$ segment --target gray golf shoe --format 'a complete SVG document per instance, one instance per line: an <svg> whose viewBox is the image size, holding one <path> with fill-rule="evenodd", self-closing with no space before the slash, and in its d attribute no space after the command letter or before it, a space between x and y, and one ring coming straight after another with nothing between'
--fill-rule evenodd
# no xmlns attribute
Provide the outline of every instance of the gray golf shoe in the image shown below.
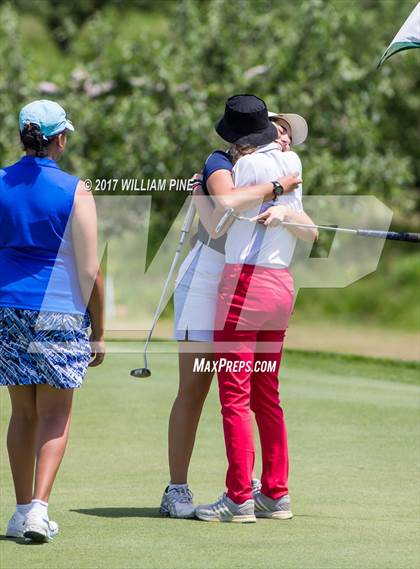
<svg viewBox="0 0 420 569"><path fill-rule="evenodd" d="M261 480L256 478L253 478L252 481L252 492L253 494L257 492L261 491L262 485Z"/></svg>
<svg viewBox="0 0 420 569"><path fill-rule="evenodd" d="M290 496L286 495L276 500L270 498L264 495L259 489L253 492L255 512L256 518L266 518L283 520L286 519L291 519L293 516L291 509L291 503Z"/></svg>
<svg viewBox="0 0 420 569"><path fill-rule="evenodd" d="M188 518L194 518L195 508L193 502L193 495L188 486L181 488L174 488L170 489L168 485L163 494L159 513L164 516L183 519Z"/></svg>
<svg viewBox="0 0 420 569"><path fill-rule="evenodd" d="M234 502L224 493L219 499L219 500L211 504L198 506L195 511L195 514L198 519L211 522L225 522L248 523L252 523L256 522L256 519L254 511L254 502L252 499L248 500L241 504L237 504Z"/></svg>

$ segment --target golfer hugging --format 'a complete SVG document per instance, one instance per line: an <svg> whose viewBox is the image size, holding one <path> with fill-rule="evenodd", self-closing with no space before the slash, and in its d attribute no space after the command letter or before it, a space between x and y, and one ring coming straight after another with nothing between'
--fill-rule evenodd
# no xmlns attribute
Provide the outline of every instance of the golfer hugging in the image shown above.
<svg viewBox="0 0 420 569"><path fill-rule="evenodd" d="M224 117L216 125L217 133L231 145L228 152L216 151L210 155L204 166L202 187L197 187L194 198L201 222L197 242L180 268L175 291L175 336L180 342L180 388L172 409L169 426L169 452L170 482L162 496L161 513L173 517L196 517L205 521L255 522L257 517L284 519L292 517L288 486L288 452L286 426L279 399L278 376L284 339L294 301L293 279L289 269L297 238L313 242L318 236L314 228L285 226L282 221L303 225L314 225L302 208L301 165L298 155L289 151L290 145L302 143L307 135L307 124L299 115L268 113L265 102L252 95L236 95L227 100ZM195 507L187 481L188 468L202 407L212 379L214 367L218 372L219 389L228 466L226 481L227 490L216 502ZM255 414L260 436L263 466L261 480L254 476L255 454L251 411ZM205 357L216 365L197 373L196 360Z"/></svg>
<svg viewBox="0 0 420 569"><path fill-rule="evenodd" d="M288 486L288 448L285 421L279 398L278 377L284 339L294 301L293 279L289 269L297 238L313 242L318 236L302 207L301 162L290 148L303 142L308 134L305 120L297 114L268 113L265 102L253 95L236 95L227 100L224 114L215 128L228 147L212 153L205 162L202 175L195 177L194 203L200 219L196 242L179 270L175 291L175 336L179 343L179 390L170 414L168 440L170 481L163 493L160 513L177 518L198 518L205 521L255 522L257 517L284 519L292 517ZM49 520L48 501L67 444L74 390L82 386L88 366L97 366L104 360L104 294L97 252L97 230L95 202L82 181L60 169L57 162L66 148L67 134L75 129L57 102L42 100L27 104L19 114L20 138L25 154L17 163L0 170L0 385L8 388L12 409L7 438L7 445L16 498L16 509L7 525L6 536L42 542L51 540L59 532L58 523ZM188 471L201 412L213 378L217 369L227 458L226 494L212 504L196 506L188 482ZM258 426L262 450L263 472L259 478L254 471L253 412ZM197 369L197 360L211 363Z"/></svg>

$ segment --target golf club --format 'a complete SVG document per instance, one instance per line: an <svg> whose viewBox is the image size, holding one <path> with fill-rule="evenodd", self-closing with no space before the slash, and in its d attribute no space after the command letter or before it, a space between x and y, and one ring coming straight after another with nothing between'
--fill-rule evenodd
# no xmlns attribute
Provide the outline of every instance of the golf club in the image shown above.
<svg viewBox="0 0 420 569"><path fill-rule="evenodd" d="M322 225L316 225L300 224L289 222L282 222L283 225L297 227L311 228L343 233L352 234L358 236L378 238L382 239L418 243L420 242L420 233L400 232L384 231L361 229L356 229L344 228ZM232 217L237 220L253 222L252 218L249 218L237 215L233 209L229 208L222 217L215 228L216 233L220 233Z"/></svg>
<svg viewBox="0 0 420 569"><path fill-rule="evenodd" d="M149 331L143 350L143 361L144 367L142 368L133 369L130 373L130 375L136 378L147 378L151 376L151 371L148 366L147 357L147 350L153 334L156 325L161 313L166 296L167 290L177 265L186 236L189 232L195 215L195 207L193 201L191 201L181 231L179 240L175 254L165 282L162 291L160 299L153 318L152 325Z"/></svg>

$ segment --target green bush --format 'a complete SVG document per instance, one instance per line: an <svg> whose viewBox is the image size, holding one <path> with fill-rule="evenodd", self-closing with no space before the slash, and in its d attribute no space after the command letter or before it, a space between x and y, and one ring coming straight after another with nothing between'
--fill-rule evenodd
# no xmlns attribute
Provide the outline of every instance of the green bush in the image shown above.
<svg viewBox="0 0 420 569"><path fill-rule="evenodd" d="M342 0L182 0L163 3L141 0L130 3L94 0L65 3L54 0L20 1L0 4L0 118L2 126L0 149L4 165L19 157L16 131L18 110L26 100L47 96L59 100L68 110L77 128L62 166L85 178L186 178L202 167L203 161L213 148L226 146L213 132L213 122L222 114L225 98L235 92L254 92L266 99L271 110L297 112L307 117L311 136L298 150L304 164L304 187L307 194L373 194L386 203L407 228L420 208L415 194L420 184L420 164L418 158L418 119L420 108L418 93L418 50L398 54L377 71L376 62L415 3L411 0L389 0L385 2ZM373 314L382 322L396 320L412 326L415 318L407 307L411 305L417 276L414 257L401 252L381 263L377 272L351 287L351 291L307 291L301 298L317 298L324 311L366 318ZM149 258L153 256L185 198L184 192L158 193L154 196ZM104 204L107 235L120 234L123 221L124 230L137 229L136 200L126 200L127 204L116 211ZM52 82L53 93L48 95L40 82Z"/></svg>

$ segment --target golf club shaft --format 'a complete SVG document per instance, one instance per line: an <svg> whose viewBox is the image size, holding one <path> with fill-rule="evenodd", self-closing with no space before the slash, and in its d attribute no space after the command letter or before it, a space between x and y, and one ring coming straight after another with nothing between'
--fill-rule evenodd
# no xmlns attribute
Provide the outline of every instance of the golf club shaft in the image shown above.
<svg viewBox="0 0 420 569"><path fill-rule="evenodd" d="M352 234L358 236L377 238L389 240L394 240L417 243L420 242L420 233L400 232L384 231L361 229L355 229L335 227L333 226L309 224L302 224L290 222L282 222L282 225L294 227L298 227L316 229L342 233ZM244 217L236 214L232 208L229 208L225 213L220 220L216 227L216 233L221 232L230 218L232 217L241 221L251 221L251 218Z"/></svg>
<svg viewBox="0 0 420 569"><path fill-rule="evenodd" d="M155 312L151 327L146 340L143 351L144 367L147 368L147 350L153 334L156 325L161 313L162 308L166 298L167 290L178 262L185 239L190 230L196 211L193 201L191 200L183 225L175 254L166 280L164 284L159 302Z"/></svg>
<svg viewBox="0 0 420 569"><path fill-rule="evenodd" d="M345 233L360 236L377 238L391 240L396 240L410 242L420 242L420 233L399 232L381 231L376 230L358 229L343 228L323 225L316 225L300 224L289 222L282 222L283 225L290 226L307 228L320 229L329 231Z"/></svg>

